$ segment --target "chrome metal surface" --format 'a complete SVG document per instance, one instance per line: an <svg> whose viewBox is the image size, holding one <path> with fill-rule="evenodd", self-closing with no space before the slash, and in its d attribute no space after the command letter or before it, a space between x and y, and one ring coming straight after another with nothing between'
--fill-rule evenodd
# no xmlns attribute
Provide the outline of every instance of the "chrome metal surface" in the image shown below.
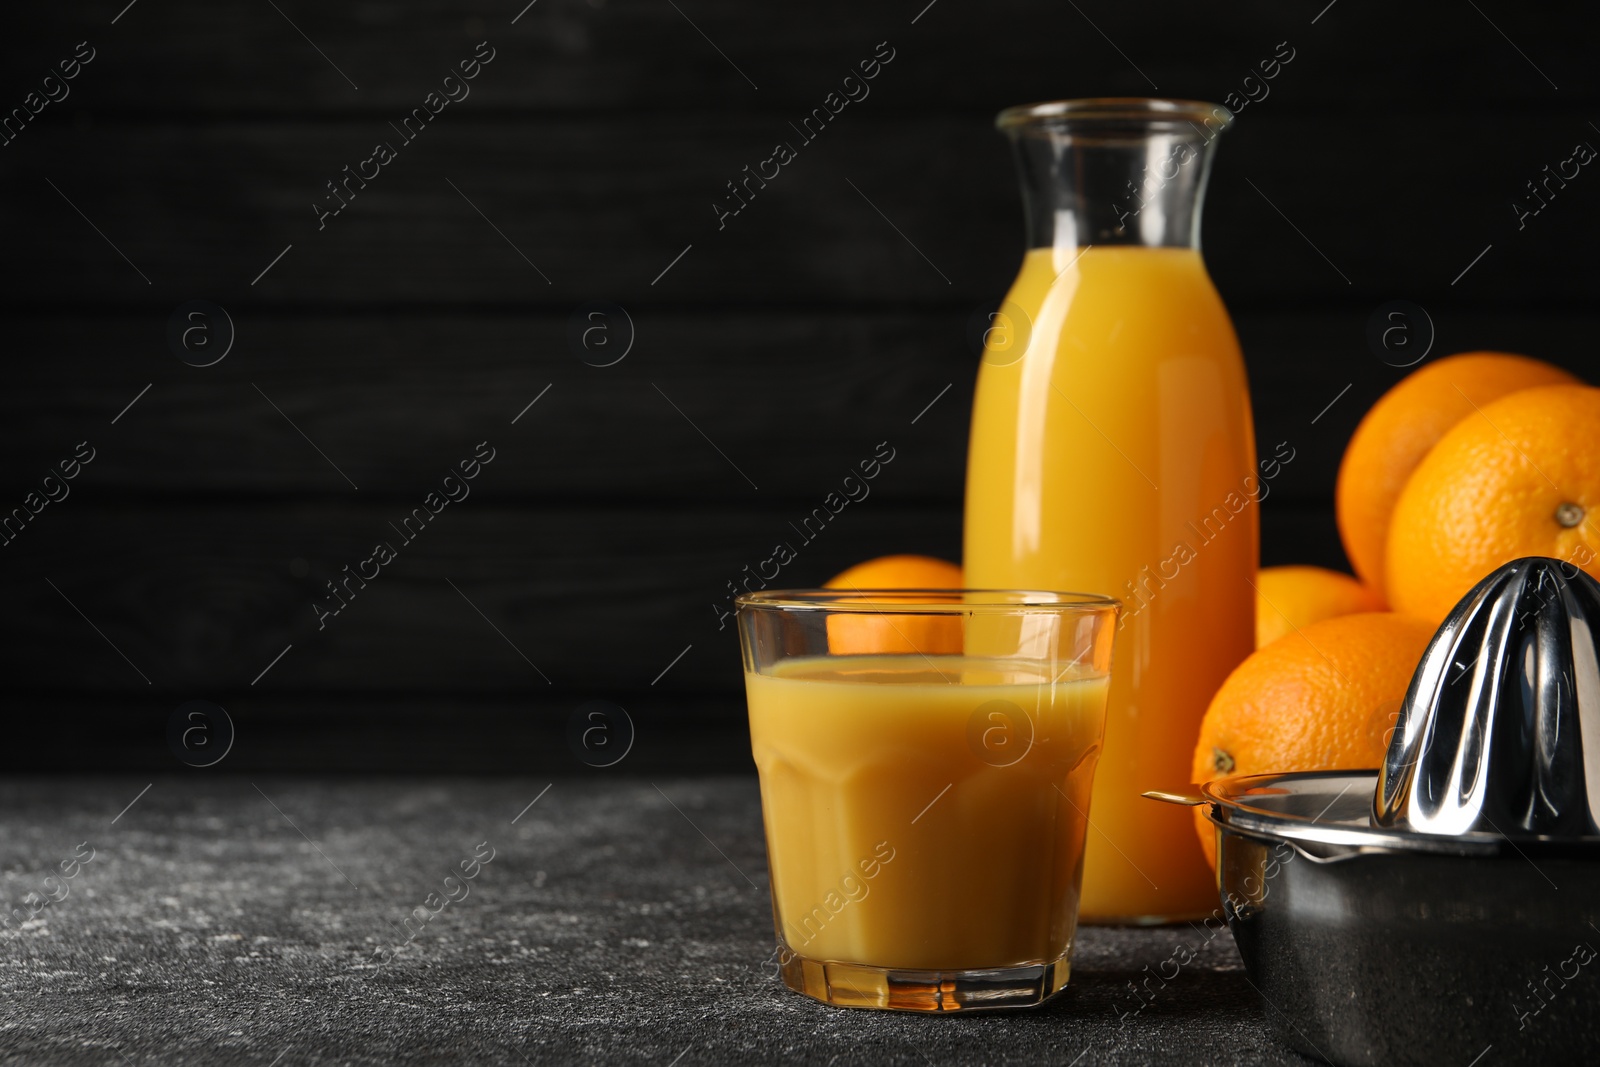
<svg viewBox="0 0 1600 1067"><path fill-rule="evenodd" d="M1600 584L1569 562L1531 556L1505 565L1481 581L1452 611L1428 647L1404 701L1373 800L1373 820L1377 825L1435 835L1490 834L1518 839L1600 837Z"/></svg>
<svg viewBox="0 0 1600 1067"><path fill-rule="evenodd" d="M1455 838L1371 826L1376 770L1257 776L1209 782L1202 790L1217 829L1221 903L1249 975L1280 1038L1300 1051L1340 1065L1533 1064L1592 1061L1600 1050L1600 866L1588 841L1512 840L1484 833Z"/></svg>
<svg viewBox="0 0 1600 1067"><path fill-rule="evenodd" d="M1381 771L1330 771L1223 779L1202 786L1208 816L1217 827L1221 900L1247 970L1282 1038L1301 1051L1341 1065L1594 1062L1600 1055L1600 584L1568 563L1529 557L1504 566L1475 586L1441 625L1414 675Z"/></svg>
<svg viewBox="0 0 1600 1067"><path fill-rule="evenodd" d="M1294 774L1237 777L1212 781L1200 787L1203 797L1212 806L1208 814L1212 821L1225 828L1295 843L1319 854L1346 849L1361 851L1413 851L1452 855L1496 856L1510 850L1508 842L1497 834L1471 834L1448 838L1373 825L1370 815L1377 772L1368 770L1303 772Z"/></svg>
<svg viewBox="0 0 1600 1067"><path fill-rule="evenodd" d="M1557 845L1534 845L1525 857L1514 846L1472 856L1417 849L1307 843L1219 823L1219 875L1223 906L1251 983L1263 997L1265 1014L1282 1040L1302 1052L1340 1065L1521 1065L1595 1062L1600 1046L1600 866ZM1361 803L1368 804L1377 773L1369 772Z"/></svg>

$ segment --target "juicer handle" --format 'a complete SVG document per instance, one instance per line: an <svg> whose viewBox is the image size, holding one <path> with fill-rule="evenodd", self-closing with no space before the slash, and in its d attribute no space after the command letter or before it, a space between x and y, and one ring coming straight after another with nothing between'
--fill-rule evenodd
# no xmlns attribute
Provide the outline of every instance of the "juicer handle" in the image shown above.
<svg viewBox="0 0 1600 1067"><path fill-rule="evenodd" d="M1141 796L1148 799L1171 804L1191 807L1200 806L1208 802L1201 797L1190 794L1174 793L1156 790L1142 792Z"/></svg>

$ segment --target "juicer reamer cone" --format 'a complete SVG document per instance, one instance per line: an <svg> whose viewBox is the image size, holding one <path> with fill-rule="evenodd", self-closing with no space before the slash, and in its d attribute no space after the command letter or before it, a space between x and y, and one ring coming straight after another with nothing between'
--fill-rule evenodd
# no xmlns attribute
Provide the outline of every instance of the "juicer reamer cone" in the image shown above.
<svg viewBox="0 0 1600 1067"><path fill-rule="evenodd" d="M1510 838L1584 839L1600 836L1600 583L1572 564L1552 558L1528 557L1506 564L1482 580L1456 605L1429 644L1403 702L1373 800L1373 823L1378 826L1441 835L1488 833Z"/></svg>

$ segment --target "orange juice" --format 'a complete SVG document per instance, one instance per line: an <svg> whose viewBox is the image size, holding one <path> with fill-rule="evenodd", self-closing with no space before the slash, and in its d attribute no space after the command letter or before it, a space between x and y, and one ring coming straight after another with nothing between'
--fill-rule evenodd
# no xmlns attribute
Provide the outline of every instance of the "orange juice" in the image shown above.
<svg viewBox="0 0 1600 1067"><path fill-rule="evenodd" d="M1074 935L1084 822L1101 731L1107 680L1104 674L1076 673L1054 678L1040 664L959 655L795 656L745 675L754 758L759 770L776 920L780 938L793 953L810 960L942 971L1056 963L1068 955ZM1006 730L1010 750L991 744L993 730Z"/></svg>
<svg viewBox="0 0 1600 1067"><path fill-rule="evenodd" d="M1200 720L1214 690L1253 647L1258 531L1254 445L1244 368L1232 325L1195 248L1110 245L1030 249L1007 300L1005 330L991 330L978 380L970 446L965 517L965 581L970 588L1079 590L1122 598L1104 741L1094 787L1080 909L1083 921L1160 921L1207 914L1217 905L1217 887L1198 847L1189 811L1140 799L1142 790L1186 787Z"/></svg>

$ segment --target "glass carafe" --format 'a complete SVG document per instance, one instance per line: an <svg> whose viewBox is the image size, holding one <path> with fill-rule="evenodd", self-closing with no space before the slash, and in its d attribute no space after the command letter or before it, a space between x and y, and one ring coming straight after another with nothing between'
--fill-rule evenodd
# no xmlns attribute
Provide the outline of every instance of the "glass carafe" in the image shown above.
<svg viewBox="0 0 1600 1067"><path fill-rule="evenodd" d="M1200 212L1216 136L1233 120L1228 110L1207 104L1148 99L1093 99L1010 108L997 119L1016 151L1027 219L1028 248L1019 275L986 334L971 432L965 516L965 582L970 588L1084 590L1123 600L1102 755L1093 788L1081 907L1083 922L1165 922L1208 914L1218 905L1216 882L1202 854L1190 811L1140 798L1149 789L1187 791L1200 720L1219 683L1253 650L1259 495L1250 403L1243 363L1231 321L1204 267L1199 250Z"/></svg>

